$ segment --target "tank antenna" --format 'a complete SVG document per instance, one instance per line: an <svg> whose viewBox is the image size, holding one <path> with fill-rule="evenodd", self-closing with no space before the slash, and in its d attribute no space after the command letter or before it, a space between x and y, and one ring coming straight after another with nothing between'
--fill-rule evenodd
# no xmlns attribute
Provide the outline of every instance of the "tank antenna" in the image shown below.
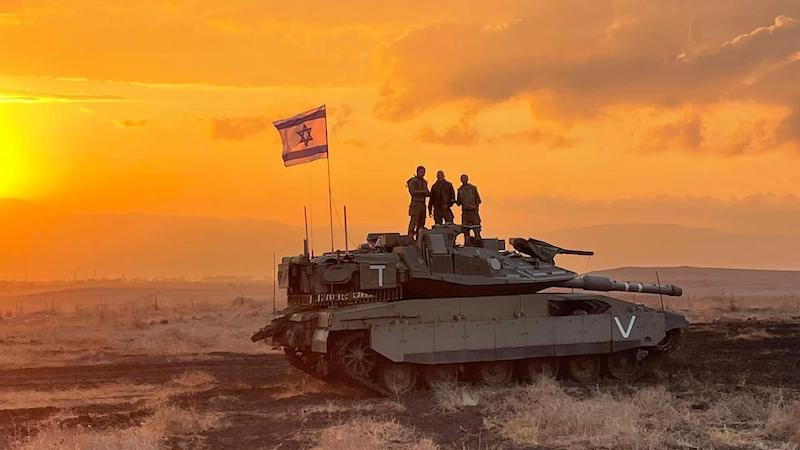
<svg viewBox="0 0 800 450"><path fill-rule="evenodd" d="M659 292L660 299L662 311L664 311L663 292L662 292L660 280L659 275L657 269L655 272L656 275Z"/></svg>
<svg viewBox="0 0 800 450"><path fill-rule="evenodd" d="M347 209L345 204L343 208L344 210L344 228L345 254L349 253L348 252L348 234L347 213Z"/></svg>
<svg viewBox="0 0 800 450"><path fill-rule="evenodd" d="M308 220L307 209L305 205L304 208L304 214L305 234L305 238L303 244L304 250L304 254L307 258L308 257L309 253L309 237Z"/></svg>

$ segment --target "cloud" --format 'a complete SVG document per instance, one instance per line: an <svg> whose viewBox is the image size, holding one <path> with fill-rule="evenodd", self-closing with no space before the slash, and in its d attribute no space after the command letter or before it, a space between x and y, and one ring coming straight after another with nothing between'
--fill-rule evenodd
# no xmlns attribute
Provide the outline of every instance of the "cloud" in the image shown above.
<svg viewBox="0 0 800 450"><path fill-rule="evenodd" d="M27 15L20 13L0 13L0 27L16 27L25 25L31 23L30 19Z"/></svg>
<svg viewBox="0 0 800 450"><path fill-rule="evenodd" d="M699 150L704 142L703 127L702 118L698 115L691 115L663 125L659 125L648 131L643 145L653 149L662 149L671 145L676 144L685 149L694 150Z"/></svg>
<svg viewBox="0 0 800 450"><path fill-rule="evenodd" d="M122 97L100 94L101 95L87 94L67 94L40 92L21 90L0 90L0 103L26 103L30 104L39 103L96 103L119 102L130 101Z"/></svg>
<svg viewBox="0 0 800 450"><path fill-rule="evenodd" d="M114 122L118 127L123 128L143 128L147 127L150 121L146 120L129 120L115 120Z"/></svg>
<svg viewBox="0 0 800 450"><path fill-rule="evenodd" d="M227 117L215 118L211 120L211 135L212 139L218 139L238 141L245 140L262 132L272 125L270 120L262 116L255 116L253 117Z"/></svg>
<svg viewBox="0 0 800 450"><path fill-rule="evenodd" d="M334 108L329 108L328 111L332 118L330 129L331 133L334 133L351 124L352 122L352 107L346 104L338 105Z"/></svg>
<svg viewBox="0 0 800 450"><path fill-rule="evenodd" d="M731 16L729 0L698 3L655 0L650 2L564 1L548 7L537 3L518 20L501 27L486 27L479 23L452 22L416 27L390 44L384 54L381 92L374 112L387 120L404 120L437 106L467 99L497 103L514 98L527 98L537 111L553 116L589 119L613 105L668 108L695 105L700 107L721 102L749 101L787 108L788 115L780 138L793 139L800 102L800 84L796 84L796 72L784 67L800 53L800 4L785 1L761 2L753 0L738 0L736 11L758 10L758 14ZM702 144L702 120L696 118L677 125L674 131L691 146ZM766 77L787 87L782 96L768 93L761 80Z"/></svg>
<svg viewBox="0 0 800 450"><path fill-rule="evenodd" d="M367 25L356 23L337 6L318 0L301 12L293 8L277 8L269 2L237 1L223 7L213 0L129 2L119 1L88 1L68 2L49 0L32 2L50 5L50 10L28 20L30 13L23 4L8 12L5 22L18 26L0 26L0 42L15 44L4 46L0 66L0 73L20 75L66 77L83 77L95 80L137 81L157 83L194 83L247 86L290 85L316 86L333 84L352 85L364 82L371 74L369 53L383 35Z"/></svg>
<svg viewBox="0 0 800 450"><path fill-rule="evenodd" d="M475 144L479 141L480 135L477 129L471 122L472 118L476 115L474 111L468 111L462 115L457 123L453 125L441 127L429 125L422 126L419 131L417 136L420 141L428 143L433 143L445 145L449 145L462 146Z"/></svg>
<svg viewBox="0 0 800 450"><path fill-rule="evenodd" d="M501 141L520 142L528 144L541 144L549 148L556 149L569 147L577 143L576 139L569 137L567 133L553 131L543 128L530 128L530 129L509 133L502 134L496 139Z"/></svg>

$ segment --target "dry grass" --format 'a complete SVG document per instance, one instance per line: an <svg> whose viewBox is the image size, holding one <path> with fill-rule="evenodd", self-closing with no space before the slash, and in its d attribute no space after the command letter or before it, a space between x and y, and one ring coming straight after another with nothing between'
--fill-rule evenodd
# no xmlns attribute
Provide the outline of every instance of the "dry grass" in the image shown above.
<svg viewBox="0 0 800 450"><path fill-rule="evenodd" d="M767 330L763 329L756 329L748 332L744 333L737 334L731 337L731 339L738 340L759 340L776 338L777 336Z"/></svg>
<svg viewBox="0 0 800 450"><path fill-rule="evenodd" d="M175 378L169 383L157 385L150 384L110 383L90 388L77 388L50 390L0 390L0 409L14 409L48 407L67 408L89 404L98 405L106 405L139 402L146 402L152 404L160 404L172 396L192 392L208 390L216 385L216 379L205 371L189 371Z"/></svg>
<svg viewBox="0 0 800 450"><path fill-rule="evenodd" d="M173 379L174 384L187 388L196 389L216 384L216 378L207 372L198 370L189 370L178 376Z"/></svg>
<svg viewBox="0 0 800 450"><path fill-rule="evenodd" d="M488 419L490 424L511 440L520 444L561 448L584 448L588 446L596 448L660 448L665 440L663 432L681 424L682 416L669 400L671 396L662 387L642 389L627 399L617 399L607 393L597 393L589 399L581 399L570 396L554 380L542 379L529 386L519 389L515 395L508 396L495 407L493 415Z"/></svg>
<svg viewBox="0 0 800 450"><path fill-rule="evenodd" d="M254 345L249 338L253 330L264 326L269 315L269 309L262 303L252 301L242 302L229 302L217 303L163 303L157 309L148 304L126 303L111 307L105 304L83 306L72 311L41 311L15 315L2 320L0 328L0 368L10 368L92 364L110 362L116 358L137 355L182 355L189 358L209 352L263 353L269 349L263 345Z"/></svg>
<svg viewBox="0 0 800 450"><path fill-rule="evenodd" d="M800 402L796 401L786 403L781 398L778 402L770 407L766 422L766 431L771 438L787 441L794 445L794 448L800 448Z"/></svg>
<svg viewBox="0 0 800 450"><path fill-rule="evenodd" d="M306 374L299 374L295 373L292 377L278 385L279 389L272 397L277 400L287 399L297 397L323 393L330 394L336 394L353 398L363 397L366 394L364 390L353 386L340 384L330 383L323 381Z"/></svg>
<svg viewBox="0 0 800 450"><path fill-rule="evenodd" d="M200 414L192 410L183 409L168 405L160 405L152 415L138 426L120 429L96 430L81 427L73 428L64 428L55 423L48 424L27 440L18 443L15 450L73 449L88 450L106 450L110 449L129 450L153 450L166 448L166 439L177 436L185 438L193 442L193 448L203 447L199 433L221 426L222 418L219 414Z"/></svg>
<svg viewBox="0 0 800 450"><path fill-rule="evenodd" d="M330 415L336 415L356 413L403 413L406 409L404 405L395 401L387 399L366 399L359 401L353 401L345 402L340 400L336 401L329 400L323 403L308 405L301 408L296 412L302 417L306 417L318 414Z"/></svg>
<svg viewBox="0 0 800 450"><path fill-rule="evenodd" d="M422 450L434 450L439 448L431 440L424 438L418 438L413 430L400 424L394 420L376 420L364 417L359 417L345 423L327 428L321 434L315 450L368 450L399 449Z"/></svg>
<svg viewBox="0 0 800 450"><path fill-rule="evenodd" d="M734 393L722 393L714 386L704 385L692 380L681 380L686 386L669 386L684 393L678 397L664 385L644 387L631 391L627 388L610 386L587 393L583 388L564 388L554 380L542 378L530 385L496 389L461 386L439 386L434 392L438 410L445 412L474 407L487 412L484 416L485 425L518 445L565 449L594 448L647 449L664 449L680 447L699 448L777 448L796 449L800 447L800 401L786 399L781 391L755 388Z"/></svg>
<svg viewBox="0 0 800 450"><path fill-rule="evenodd" d="M437 410L441 412L453 412L468 407L477 406L488 391L486 388L458 383L457 384L445 383L434 385L433 392Z"/></svg>

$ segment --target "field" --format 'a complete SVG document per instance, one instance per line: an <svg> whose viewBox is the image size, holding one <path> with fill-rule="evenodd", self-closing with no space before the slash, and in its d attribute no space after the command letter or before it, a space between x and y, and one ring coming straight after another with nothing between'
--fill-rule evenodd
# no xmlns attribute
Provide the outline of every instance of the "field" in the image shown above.
<svg viewBox="0 0 800 450"><path fill-rule="evenodd" d="M250 342L249 333L263 325L272 311L271 286L263 283L105 282L58 284L0 284L0 448L25 449L287 448L354 449L390 448L447 449L544 448L738 448L800 448L800 294L799 272L733 271L681 268L658 270L661 280L683 285L687 293L682 299L663 299L667 307L684 312L692 323L683 345L670 364L632 385L602 380L590 386L544 379L528 384L491 389L473 385L440 386L432 392L418 392L401 399L386 399L356 387L323 384L288 367L280 353ZM651 269L621 269L611 274L618 278L643 279ZM658 304L660 298L637 296L636 301Z"/></svg>

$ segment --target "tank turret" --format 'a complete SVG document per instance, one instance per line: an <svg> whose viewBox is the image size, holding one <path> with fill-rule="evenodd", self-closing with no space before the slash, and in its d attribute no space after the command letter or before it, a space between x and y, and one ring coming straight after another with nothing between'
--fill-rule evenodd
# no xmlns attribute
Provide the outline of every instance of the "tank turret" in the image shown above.
<svg viewBox="0 0 800 450"><path fill-rule="evenodd" d="M561 254L592 256L594 252L564 249L540 240L515 238L510 240L513 250L507 251L503 240L490 238L471 245L457 245L457 238L464 230L458 225L449 225L428 230L422 229L418 241L397 233L373 233L368 235L366 244L353 251L328 253L312 258L302 255L282 259L279 271L279 287L287 289L289 304L339 303L398 300L416 298L438 298L535 293L551 287L561 287L597 291L622 291L680 296L681 289L674 286L660 286L637 282L619 281L592 275L580 275L555 265L555 256Z"/></svg>

